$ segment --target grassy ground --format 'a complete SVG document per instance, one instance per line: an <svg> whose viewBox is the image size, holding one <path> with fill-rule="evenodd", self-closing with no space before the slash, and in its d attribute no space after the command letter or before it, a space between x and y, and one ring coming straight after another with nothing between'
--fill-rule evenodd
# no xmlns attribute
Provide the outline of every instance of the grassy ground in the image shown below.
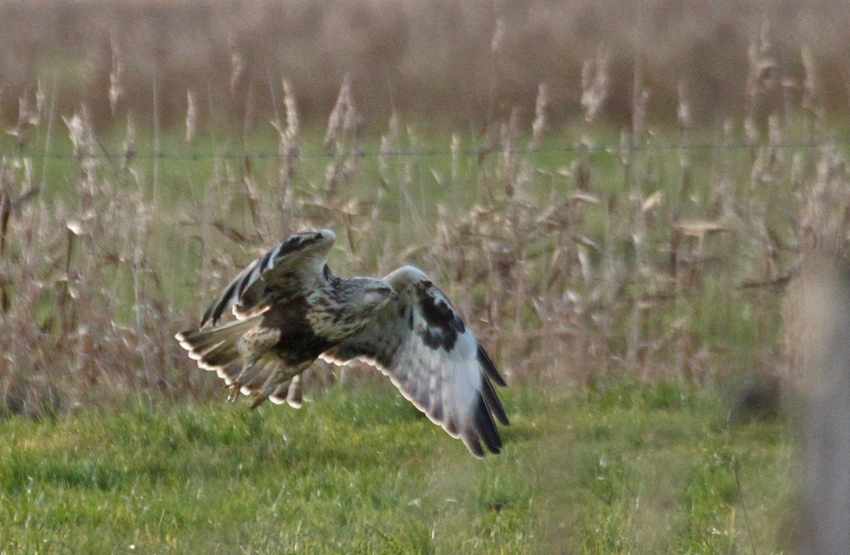
<svg viewBox="0 0 850 555"><path fill-rule="evenodd" d="M389 387L374 384L352 392L336 387L299 411L265 406L257 411L217 402L153 406L141 399L119 410L81 413L52 420L14 419L5 423L0 458L0 553L665 553L778 553L787 539L793 467L789 430L783 421L754 421L729 427L729 404L716 390L692 391L669 385L601 387L585 393L545 390L535 386L510 388L505 399L513 424L505 431L506 453L480 461L418 414Z"/></svg>

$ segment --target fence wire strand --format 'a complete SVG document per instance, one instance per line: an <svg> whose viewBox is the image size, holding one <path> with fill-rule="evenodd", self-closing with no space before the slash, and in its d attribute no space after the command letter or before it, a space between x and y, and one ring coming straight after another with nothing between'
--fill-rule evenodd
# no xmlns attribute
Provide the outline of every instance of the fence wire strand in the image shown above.
<svg viewBox="0 0 850 555"><path fill-rule="evenodd" d="M65 160L104 159L108 160L129 159L157 159L191 161L218 159L281 159L285 157L293 157L297 159L332 159L342 154L363 158L394 157L398 158L447 157L454 155L450 148L428 148L426 149L393 150L359 149L342 153L313 150L300 150L294 155L270 149L237 151L230 150L221 152L144 150L121 151L117 150L104 150L99 153L67 153L0 150L0 157L39 160ZM557 153L575 154L583 152L592 154L605 153L612 154L628 150L635 152L698 151L722 150L726 151L765 148L787 150L812 150L830 147L850 147L850 138L824 141L797 141L774 143L741 141L730 143L703 142L699 143L681 143L677 142L659 143L646 142L622 145L622 143L576 144L530 148L519 147L507 148L496 146L491 147L462 149L458 152L465 157L478 158L491 154L509 154L527 156L538 154Z"/></svg>

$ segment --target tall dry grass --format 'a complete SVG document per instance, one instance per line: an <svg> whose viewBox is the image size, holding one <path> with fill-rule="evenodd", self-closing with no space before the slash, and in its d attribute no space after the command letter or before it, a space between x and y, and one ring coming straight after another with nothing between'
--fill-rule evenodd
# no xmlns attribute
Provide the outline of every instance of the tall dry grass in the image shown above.
<svg viewBox="0 0 850 555"><path fill-rule="evenodd" d="M605 143L609 127L600 123L618 91L610 54L596 52L584 62L579 82L581 118L577 134L565 134L552 118L564 104L549 83L533 86L529 103L491 114L482 130L454 132L448 140L432 138L393 111L374 150L363 132L369 121L353 78L341 78L320 153L302 134L302 88L274 74L268 81L277 105L271 123L279 138L275 156L256 156L248 149L252 118L244 116L242 153L180 159L157 155L171 135L159 129L165 113L154 110L152 139L139 139L140 115L129 108L129 72L118 62L110 63L101 94L117 108L108 128L125 127L122 140L98 126L87 101L66 113L56 92L42 87L19 98L12 144L0 158L0 336L5 340L0 366L4 411L43 416L82 405L119 400L141 391L175 396L212 394L214 387L178 349L172 333L192 325L215 291L255 256L293 231L321 227L335 228L343 254L334 253L331 262L338 273L380 275L408 262L420 266L442 285L510 378L582 386L608 379L674 379L701 385L740 373L778 375L786 368L780 342L779 305L784 285L797 270L800 247L845 243L850 207L848 163L828 124L827 95L808 48L797 51L805 71L797 80L783 68L773 35L765 30L749 46L744 108L706 141L694 126L694 86L680 85L673 114L678 130L659 134L650 105L654 92L645 64L631 72L630 121L615 144ZM192 88L180 90L186 139L216 134L199 114L202 94ZM242 107L242 80L258 67L233 49L227 81L233 106ZM800 89L777 109L771 98L779 90ZM59 134L70 138L69 160L52 160L62 149ZM498 53L507 39L497 34L489 45Z"/></svg>

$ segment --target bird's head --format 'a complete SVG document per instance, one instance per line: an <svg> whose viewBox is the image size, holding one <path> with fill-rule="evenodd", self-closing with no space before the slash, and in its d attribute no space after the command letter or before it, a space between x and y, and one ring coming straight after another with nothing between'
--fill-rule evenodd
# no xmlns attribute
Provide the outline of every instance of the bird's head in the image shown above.
<svg viewBox="0 0 850 555"><path fill-rule="evenodd" d="M344 280L342 287L346 307L352 313L364 315L386 304L394 296L394 289L381 279L359 277L347 280Z"/></svg>

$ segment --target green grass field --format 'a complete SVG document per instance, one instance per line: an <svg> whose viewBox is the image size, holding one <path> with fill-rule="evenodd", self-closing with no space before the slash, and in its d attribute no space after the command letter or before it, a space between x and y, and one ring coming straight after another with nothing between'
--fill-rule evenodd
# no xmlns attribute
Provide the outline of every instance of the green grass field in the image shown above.
<svg viewBox="0 0 850 555"><path fill-rule="evenodd" d="M530 386L507 389L506 404L513 424L505 430L506 448L502 456L479 460L421 416L388 386L374 385L351 391L336 387L297 410L266 406L253 413L243 405L218 402L151 404L141 401L109 411L85 412L36 422L16 418L4 423L0 459L0 553L649 553L780 553L787 541L794 469L790 434L783 420L754 421L729 427L729 401L715 390L696 391L660 384L643 386L619 385L579 394Z"/></svg>
<svg viewBox="0 0 850 555"><path fill-rule="evenodd" d="M269 2L222 2L205 19L190 1L140 2L142 12L99 1L62 14L24 4L9 27L28 31L3 38L10 51L0 87L0 481L0 555L60 553L589 553L702 553L763 555L788 552L795 543L799 463L793 419L784 412L737 410L747 383L771 388L773 401L795 398L806 385L784 338L782 302L809 250L846 253L850 227L850 167L845 123L846 85L835 77L844 58L817 20L842 28L831 1L812 20L804 4L770 24L730 11L660 0L635 8L655 16L637 24L631 11L607 2L578 19L549 16L559 3L527 3L539 24L512 23L527 4L454 13L439 2L374 11L374 2L342 2L288 17L253 9ZM199 370L173 338L193 326L223 285L260 254L293 232L330 227L339 237L328 262L338 276L381 276L407 263L422 267L451 300L508 380L503 454L478 461L369 370L353 369L323 382L301 410L225 403L219 380ZM791 34L799 11L814 31ZM476 49L457 49L459 36L469 35ZM435 13L448 21L434 36ZM594 31L610 10L618 16Z"/></svg>

